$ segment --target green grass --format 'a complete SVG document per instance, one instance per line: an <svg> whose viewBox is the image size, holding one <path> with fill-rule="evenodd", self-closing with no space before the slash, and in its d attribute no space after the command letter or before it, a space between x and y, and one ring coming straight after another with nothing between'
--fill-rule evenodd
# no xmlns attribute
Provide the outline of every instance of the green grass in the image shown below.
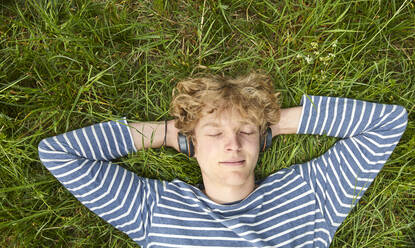
<svg viewBox="0 0 415 248"><path fill-rule="evenodd" d="M354 98L363 100L402 105L410 112L407 130L385 166L369 189L338 230L330 247L415 247L415 123L414 119L415 93L415 4L414 0L320 1L224 1L129 1L78 0L74 1L18 0L20 1L0 1L0 247L138 247L127 236L103 221L78 202L40 163L37 153L37 145L41 139L92 124L124 116L130 120L143 121L169 119L168 110L172 89L180 79L201 72L236 75L260 68L268 71L275 83L275 89L282 92L282 107L297 106L303 93ZM190 183L199 183L201 178L197 163L170 149L148 149L118 160L124 166L143 176L170 180L177 177ZM260 158L257 174L261 178L294 163L304 162L325 152L337 140L327 137L287 135L274 139L273 147Z"/></svg>

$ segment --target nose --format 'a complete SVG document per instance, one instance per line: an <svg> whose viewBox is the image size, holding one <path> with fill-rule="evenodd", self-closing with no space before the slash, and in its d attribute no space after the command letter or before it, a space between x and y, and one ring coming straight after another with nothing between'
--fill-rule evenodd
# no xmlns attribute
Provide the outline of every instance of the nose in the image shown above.
<svg viewBox="0 0 415 248"><path fill-rule="evenodd" d="M225 149L229 151L237 150L238 152L241 148L241 141L238 133L227 134L225 141Z"/></svg>

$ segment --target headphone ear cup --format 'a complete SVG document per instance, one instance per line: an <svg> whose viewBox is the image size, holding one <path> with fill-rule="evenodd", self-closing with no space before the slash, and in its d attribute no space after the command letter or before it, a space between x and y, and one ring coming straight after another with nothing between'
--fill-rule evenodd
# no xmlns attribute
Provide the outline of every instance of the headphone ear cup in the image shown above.
<svg viewBox="0 0 415 248"><path fill-rule="evenodd" d="M262 152L263 152L264 148L264 144L265 140L263 135L260 136L260 140L259 151Z"/></svg>
<svg viewBox="0 0 415 248"><path fill-rule="evenodd" d="M272 131L270 127L268 127L266 131L265 137L261 136L260 141L260 152L263 152L269 148L271 148L270 147L272 143Z"/></svg>
<svg viewBox="0 0 415 248"><path fill-rule="evenodd" d="M193 142L189 137L188 141L189 147L189 155L187 156L192 157L194 156L194 146Z"/></svg>
<svg viewBox="0 0 415 248"><path fill-rule="evenodd" d="M178 141L180 152L187 155L188 157L192 157L194 154L194 149L193 142L187 137L183 134L179 132L178 135Z"/></svg>

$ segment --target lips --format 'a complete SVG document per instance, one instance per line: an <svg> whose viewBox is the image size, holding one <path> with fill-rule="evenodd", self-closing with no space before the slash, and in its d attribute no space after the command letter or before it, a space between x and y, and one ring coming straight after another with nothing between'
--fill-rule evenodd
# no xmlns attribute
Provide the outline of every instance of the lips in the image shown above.
<svg viewBox="0 0 415 248"><path fill-rule="evenodd" d="M225 161L219 163L221 164L226 165L240 165L244 164L245 160L233 160L229 161Z"/></svg>

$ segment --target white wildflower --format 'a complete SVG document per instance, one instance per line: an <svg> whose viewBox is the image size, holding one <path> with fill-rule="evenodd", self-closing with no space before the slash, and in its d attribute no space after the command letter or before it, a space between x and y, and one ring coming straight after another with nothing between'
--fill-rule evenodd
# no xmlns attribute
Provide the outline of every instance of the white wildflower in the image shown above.
<svg viewBox="0 0 415 248"><path fill-rule="evenodd" d="M326 75L324 71L322 69L321 71L321 77L323 80L326 79L327 76Z"/></svg>
<svg viewBox="0 0 415 248"><path fill-rule="evenodd" d="M304 57L308 64L314 63L313 62L313 58L310 56L308 55Z"/></svg>

